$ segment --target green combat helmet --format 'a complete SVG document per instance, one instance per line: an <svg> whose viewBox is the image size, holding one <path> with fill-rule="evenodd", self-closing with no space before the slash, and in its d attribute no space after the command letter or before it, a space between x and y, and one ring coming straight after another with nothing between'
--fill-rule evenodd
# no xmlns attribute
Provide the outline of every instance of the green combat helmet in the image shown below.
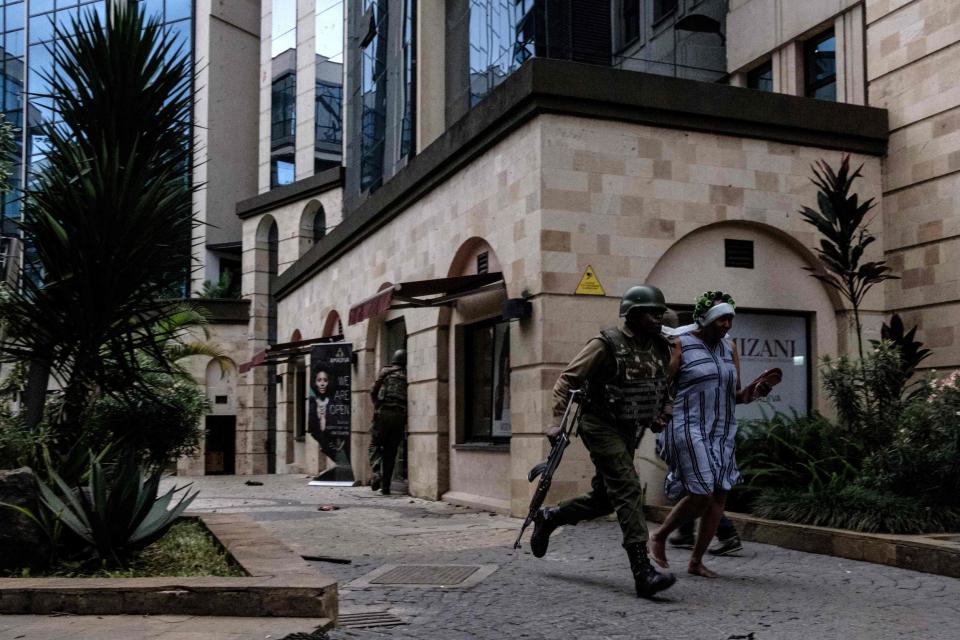
<svg viewBox="0 0 960 640"><path fill-rule="evenodd" d="M632 308L637 308L662 311L666 311L665 297L659 288L645 284L632 287L626 291L621 300L619 317L626 317Z"/></svg>
<svg viewBox="0 0 960 640"><path fill-rule="evenodd" d="M401 366L405 366L407 361L407 353L405 349L399 349L394 352L392 357L391 364Z"/></svg>

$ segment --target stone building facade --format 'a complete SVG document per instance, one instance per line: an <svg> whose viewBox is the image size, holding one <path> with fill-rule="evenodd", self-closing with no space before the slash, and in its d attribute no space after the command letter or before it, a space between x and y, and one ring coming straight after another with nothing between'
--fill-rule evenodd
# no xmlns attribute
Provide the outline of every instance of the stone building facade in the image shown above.
<svg viewBox="0 0 960 640"><path fill-rule="evenodd" d="M277 300L278 336L322 337L333 314L342 320L363 300L392 285L477 274L480 253L489 272L502 274L502 288L486 288L447 307L393 309L342 328L358 357L354 372L352 463L356 478L365 480L370 404L368 391L377 369L389 359L383 330L402 317L409 356L408 472L410 493L520 514L529 496L528 469L546 453L541 431L551 419L551 388L561 368L586 340L614 322L620 293L635 282L661 283L671 303L688 304L702 288L720 288L737 292L742 308L792 310L811 318L811 357L841 349L844 309L835 296L800 271L811 264L812 233L794 212L814 199L809 166L820 157L836 164L845 152L864 165L863 193L880 195L880 163L886 128L884 113L862 107L815 102L803 105L816 117L797 119L788 114L800 99L721 86L536 59L511 76L481 105L455 124L278 276L270 292ZM470 335L474 328L500 317L504 300L522 298L532 303L531 316L504 324L509 335L509 430L507 438L470 438L472 362ZM241 206L248 235L275 220L290 247L308 197L284 205L282 219L256 199ZM554 485L557 496L574 494L589 484L590 468L579 444ZM723 269L723 241L730 237L755 242L756 269ZM588 264L608 293L604 296L574 295ZM256 282L255 259L244 262L248 282ZM316 472L304 458L296 470ZM653 456L649 438L640 457ZM779 284L788 277L797 283L788 289ZM847 134L856 122L858 135Z"/></svg>
<svg viewBox="0 0 960 640"><path fill-rule="evenodd" d="M561 368L598 329L615 323L618 297L630 285L647 281L662 287L670 304L682 311L705 289L729 290L739 302L736 334L789 356L795 407L828 410L819 389L815 363L820 356L854 350L848 310L836 294L808 276L817 239L797 211L816 202L810 167L821 159L836 166L845 154L864 169L856 191L877 203L868 227L877 237L870 258L886 258L902 278L874 289L864 305L867 337L875 337L884 315L898 310L935 352L928 365L948 369L960 365L948 313L959 301L952 258L957 227L958 85L953 72L960 29L958 9L946 1L730 0L719 21L716 3L703 3L725 36L726 48L718 54L711 33L685 33L682 39L712 61L725 59L729 85L650 75L629 70L537 58L487 74L489 92L466 101L460 72L470 65L449 34L468 34L469 10L484 2L345 2L344 116L362 121L364 91L361 63L373 6L410 21L382 32L403 39L384 45L401 52L413 41L420 54L400 93L386 93L398 110L385 119L387 137L407 131L413 148L387 161L380 184L361 186L363 141L344 140L344 170L310 174L305 151L297 154L295 183L270 189L266 90L261 83L260 193L236 204L243 228L243 292L250 305L245 363L237 380L236 472L322 472L331 466L303 425L309 347L320 340L342 340L353 348L351 466L355 479L366 482L372 381L398 343L409 350L409 416L405 460L410 494L521 514L531 493L526 471L547 453L541 430L550 422L551 388ZM586 488L592 471L580 444L574 446L554 485L556 499ZM661 492L649 437L637 457L652 500ZM588 268L605 290L600 296L575 293ZM311 38L309 10L298 7L298 40ZM267 46L271 3L261 3L261 47ZM677 17L698 13L701 3L677 2ZM453 277L476 283L476 290L451 292ZM668 33L653 33L661 60ZM613 2L611 20L622 19L622 6ZM348 138L364 127L344 122ZM261 50L261 78L271 59ZM404 297L404 288L434 293ZM792 339L776 342L781 325ZM400 97L415 96L412 110Z"/></svg>

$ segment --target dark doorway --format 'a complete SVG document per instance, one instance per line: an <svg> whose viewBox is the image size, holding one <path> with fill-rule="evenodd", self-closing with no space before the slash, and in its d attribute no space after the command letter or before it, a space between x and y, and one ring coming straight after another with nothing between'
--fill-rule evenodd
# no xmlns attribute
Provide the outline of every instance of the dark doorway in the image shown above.
<svg viewBox="0 0 960 640"><path fill-rule="evenodd" d="M404 318L400 318L386 322L386 327L386 355L385 360L388 364L397 349L407 349L407 336ZM404 438L398 451L398 457L394 473L394 481L406 485L408 478L408 460L407 431L405 431ZM397 489L405 489L405 487L397 487Z"/></svg>
<svg viewBox="0 0 960 640"><path fill-rule="evenodd" d="M211 415L206 417L205 475L233 475L235 471L235 449L236 427L236 415L222 416Z"/></svg>

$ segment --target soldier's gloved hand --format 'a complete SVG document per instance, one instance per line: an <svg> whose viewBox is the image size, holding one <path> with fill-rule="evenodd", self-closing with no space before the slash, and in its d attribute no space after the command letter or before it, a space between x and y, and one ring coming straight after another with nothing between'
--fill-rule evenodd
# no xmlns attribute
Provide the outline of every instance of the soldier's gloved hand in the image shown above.
<svg viewBox="0 0 960 640"><path fill-rule="evenodd" d="M559 435L561 431L561 426L557 425L554 425L549 427L544 431L544 435L547 437L551 444L554 444Z"/></svg>

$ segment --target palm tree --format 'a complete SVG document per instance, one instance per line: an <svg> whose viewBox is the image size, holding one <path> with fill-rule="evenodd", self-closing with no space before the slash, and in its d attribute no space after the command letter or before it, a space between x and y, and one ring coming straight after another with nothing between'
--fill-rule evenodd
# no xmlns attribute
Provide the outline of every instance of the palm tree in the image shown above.
<svg viewBox="0 0 960 640"><path fill-rule="evenodd" d="M30 362L24 399L26 423L31 427L39 424L51 375L63 389L64 409L55 428L64 436L77 435L93 392L122 396L140 383L143 357L163 364L171 328L162 320L175 311L169 298L180 293L190 271L192 227L196 224L189 181L190 152L187 141L191 101L191 70L186 55L156 19L146 20L136 8L115 4L104 24L93 11L72 23L69 34L61 33L53 52L58 72L47 71L59 124L47 126L50 148L43 171L26 191L22 234L28 251L21 290L7 290L0 306L5 331L0 343L0 358Z"/></svg>

